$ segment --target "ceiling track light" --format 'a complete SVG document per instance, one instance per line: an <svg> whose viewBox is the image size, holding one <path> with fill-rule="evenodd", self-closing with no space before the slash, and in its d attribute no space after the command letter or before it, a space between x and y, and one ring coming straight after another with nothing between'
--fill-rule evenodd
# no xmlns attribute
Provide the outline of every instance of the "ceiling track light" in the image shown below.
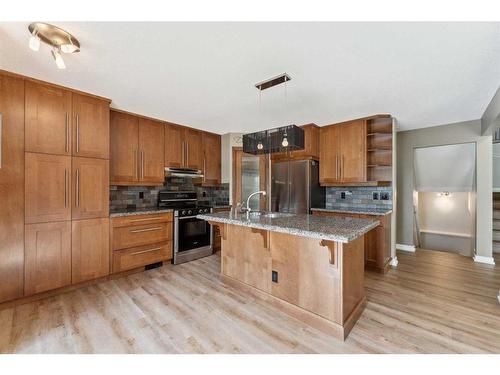
<svg viewBox="0 0 500 375"><path fill-rule="evenodd" d="M52 48L51 52L56 64L59 69L65 69L66 66L62 57L62 53L75 53L80 51L80 43L75 37L66 31L53 25L37 22L29 25L28 29L31 35L29 42L29 47L34 51L38 51L40 47L40 40Z"/></svg>

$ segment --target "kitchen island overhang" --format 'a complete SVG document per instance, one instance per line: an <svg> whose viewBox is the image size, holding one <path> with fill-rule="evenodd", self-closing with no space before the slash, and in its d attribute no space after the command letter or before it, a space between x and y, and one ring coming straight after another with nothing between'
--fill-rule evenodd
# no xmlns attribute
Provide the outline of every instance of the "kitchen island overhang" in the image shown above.
<svg viewBox="0 0 500 375"><path fill-rule="evenodd" d="M378 220L351 218L321 217L309 215L286 215L274 218L257 215L249 218L244 214L231 212L225 213L198 215L198 217L220 227L221 237L221 274L225 281L235 287L243 289L251 295L267 300L277 307L309 325L327 332L340 339L345 339L364 309L366 303L364 287L364 234L379 225Z"/></svg>

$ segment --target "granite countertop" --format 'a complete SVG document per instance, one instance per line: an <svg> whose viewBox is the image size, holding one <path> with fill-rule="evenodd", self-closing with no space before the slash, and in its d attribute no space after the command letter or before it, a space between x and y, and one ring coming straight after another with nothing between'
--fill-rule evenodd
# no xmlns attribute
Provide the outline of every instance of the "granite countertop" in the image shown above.
<svg viewBox="0 0 500 375"><path fill-rule="evenodd" d="M307 237L322 239L346 243L350 242L363 235L380 224L379 220L373 219L369 219L342 217L317 216L304 214L291 214L290 216L274 218L254 216L248 220L245 213L224 212L220 213L197 215L198 218L215 222L237 225Z"/></svg>
<svg viewBox="0 0 500 375"><path fill-rule="evenodd" d="M117 217L136 215L149 214L164 213L173 212L173 210L164 208L153 207L151 208L144 208L130 209L110 210L110 218Z"/></svg>
<svg viewBox="0 0 500 375"><path fill-rule="evenodd" d="M373 208L362 207L356 206L352 206L350 207L342 207L320 208L311 208L311 211L331 212L344 213L361 214L377 216L384 216L392 213L393 209Z"/></svg>

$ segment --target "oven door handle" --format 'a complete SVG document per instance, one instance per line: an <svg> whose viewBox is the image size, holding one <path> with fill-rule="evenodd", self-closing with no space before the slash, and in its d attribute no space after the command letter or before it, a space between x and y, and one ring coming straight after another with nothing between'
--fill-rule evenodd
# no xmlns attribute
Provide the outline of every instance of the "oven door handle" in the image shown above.
<svg viewBox="0 0 500 375"><path fill-rule="evenodd" d="M192 218L196 218L196 215L192 216L190 216L178 217L178 220L188 219ZM200 219L198 220L204 221L204 219Z"/></svg>

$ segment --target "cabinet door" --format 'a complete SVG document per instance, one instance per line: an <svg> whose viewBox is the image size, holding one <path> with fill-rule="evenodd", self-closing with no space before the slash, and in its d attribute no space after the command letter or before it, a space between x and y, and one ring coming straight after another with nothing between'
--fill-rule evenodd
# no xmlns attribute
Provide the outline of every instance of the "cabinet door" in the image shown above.
<svg viewBox="0 0 500 375"><path fill-rule="evenodd" d="M164 142L165 138L164 131L165 126L162 122L140 118L139 121L139 133L140 181L147 185L162 185L164 181L164 155L165 149Z"/></svg>
<svg viewBox="0 0 500 375"><path fill-rule="evenodd" d="M138 180L138 121L137 117L115 111L111 111L110 118L110 135L111 139L110 146L110 163L111 183L119 185L130 184L135 184Z"/></svg>
<svg viewBox="0 0 500 375"><path fill-rule="evenodd" d="M341 137L341 160L342 182L362 182L366 181L366 173L367 169L366 160L366 122L363 120L341 125L340 127Z"/></svg>
<svg viewBox="0 0 500 375"><path fill-rule="evenodd" d="M202 136L202 132L197 130L191 129L186 129L185 135L186 151L186 159L185 166L188 168L202 170L203 168L203 159Z"/></svg>
<svg viewBox="0 0 500 375"><path fill-rule="evenodd" d="M71 156L66 156L30 153L25 153L25 223L36 223L69 220L71 220L71 196L70 192L71 172Z"/></svg>
<svg viewBox="0 0 500 375"><path fill-rule="evenodd" d="M71 128L70 124L71 108L71 92L47 85L26 81L25 86L25 151L64 155L71 155Z"/></svg>
<svg viewBox="0 0 500 375"><path fill-rule="evenodd" d="M171 124L165 124L165 159L164 163L165 167L180 168L184 166L185 158L184 127Z"/></svg>
<svg viewBox="0 0 500 375"><path fill-rule="evenodd" d="M204 156L203 163L203 172L204 176L203 181L203 185L207 186L211 186L220 184L221 178L221 139L220 135L208 133L203 133L203 152Z"/></svg>
<svg viewBox="0 0 500 375"><path fill-rule="evenodd" d="M109 217L109 161L102 159L74 157L72 161L72 203L72 219L84 219Z"/></svg>
<svg viewBox="0 0 500 375"><path fill-rule="evenodd" d="M22 297L24 280L24 135L24 81L19 78L0 74L0 153L0 195L1 199L0 222L0 302Z"/></svg>
<svg viewBox="0 0 500 375"><path fill-rule="evenodd" d="M30 295L65 286L71 284L71 221L26 225L25 230L25 295Z"/></svg>
<svg viewBox="0 0 500 375"><path fill-rule="evenodd" d="M73 284L105 276L109 274L110 257L109 246L109 218L101 218L97 219L72 221L72 246L71 250L72 256L72 282Z"/></svg>
<svg viewBox="0 0 500 375"><path fill-rule="evenodd" d="M77 156L109 159L109 118L110 114L109 107L109 102L104 100L85 95L77 94L73 94L73 155Z"/></svg>
<svg viewBox="0 0 500 375"><path fill-rule="evenodd" d="M340 169L340 161L341 157L340 152L340 126L336 125L331 125L326 127L322 127L320 130L320 161L319 165L320 183L327 185L330 183L335 183L339 181L341 176Z"/></svg>

